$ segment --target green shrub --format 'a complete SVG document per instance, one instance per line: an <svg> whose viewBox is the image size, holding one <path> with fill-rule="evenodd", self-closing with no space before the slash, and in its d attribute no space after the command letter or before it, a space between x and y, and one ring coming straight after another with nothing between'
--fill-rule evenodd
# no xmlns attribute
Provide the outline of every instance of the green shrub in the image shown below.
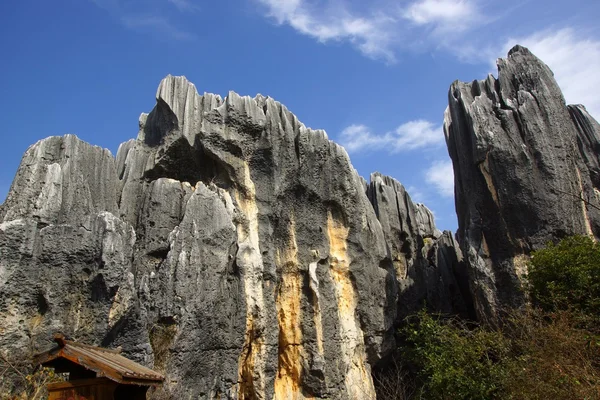
<svg viewBox="0 0 600 400"><path fill-rule="evenodd" d="M422 311L401 331L405 341L403 348L404 359L417 369L417 378L421 381L420 397L428 399L482 400L496 398L501 391L508 369L506 365L511 343L499 332L479 328L470 329L456 319L444 320L430 315Z"/></svg>
<svg viewBox="0 0 600 400"><path fill-rule="evenodd" d="M587 236L575 236L564 239L556 245L550 244L545 248L533 253L529 266L528 277L530 293L534 302L546 311L571 309L590 314L598 314L600 307L600 245Z"/></svg>
<svg viewBox="0 0 600 400"><path fill-rule="evenodd" d="M593 327L591 323L582 323L581 316L570 311L546 312L539 309L531 309L508 311L502 330L493 330L480 326L469 326L456 319L445 319L422 312L414 316L401 332L401 345L399 350L403 364L400 369L396 364L394 374L380 375L387 379L376 378L378 393L386 392L385 400L429 399L434 400L548 400L600 399L600 337L588 328ZM405 384L411 388L411 397L399 393L407 393ZM394 383L399 387L394 390Z"/></svg>

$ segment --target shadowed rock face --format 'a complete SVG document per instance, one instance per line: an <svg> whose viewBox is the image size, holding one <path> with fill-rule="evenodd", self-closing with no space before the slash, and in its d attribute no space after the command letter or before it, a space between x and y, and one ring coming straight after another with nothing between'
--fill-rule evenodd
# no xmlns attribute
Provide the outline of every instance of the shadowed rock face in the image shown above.
<svg viewBox="0 0 600 400"><path fill-rule="evenodd" d="M177 398L288 399L318 398L351 399L375 398L370 369L393 347L393 328L398 317L426 302L446 311L466 309L458 279L463 269L462 257L454 251L453 236L436 230L431 213L422 205L414 205L402 186L391 178L375 175L369 185L354 170L344 149L327 138L326 132L309 130L281 104L268 97L242 97L232 92L224 99L212 94L200 95L185 78L168 76L159 84L156 107L148 114L141 114L138 138L122 144L116 157L71 135L48 138L33 145L25 155L0 217L0 350L18 354L45 349L53 332L61 331L83 342L106 346L121 346L127 356L166 373L165 390Z"/></svg>
<svg viewBox="0 0 600 400"><path fill-rule="evenodd" d="M581 106L567 106L550 69L525 48L517 46L509 52L508 58L498 60L498 80L491 76L482 81L452 83L449 93L449 106L445 114L444 130L455 173L455 199L459 222L458 237L469 268L470 282L478 315L481 319L495 317L500 307L521 305L524 301L519 278L525 270L526 259L530 252L552 241L574 234L592 234L596 236L600 233L600 215L598 211L598 151L600 132L598 125Z"/></svg>
<svg viewBox="0 0 600 400"><path fill-rule="evenodd" d="M383 230L391 267L390 274L396 277L399 292L398 315L400 320L424 306L440 312L474 318L471 299L468 289L465 264L451 232L440 232L435 226L432 213L424 205L413 203L409 195L401 183L392 178L375 173L371 175L368 191L368 196L372 203Z"/></svg>

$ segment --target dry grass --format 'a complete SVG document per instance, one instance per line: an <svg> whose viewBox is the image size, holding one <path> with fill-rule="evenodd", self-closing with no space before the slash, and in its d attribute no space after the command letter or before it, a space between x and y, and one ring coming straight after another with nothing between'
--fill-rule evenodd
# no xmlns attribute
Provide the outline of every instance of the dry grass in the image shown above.
<svg viewBox="0 0 600 400"><path fill-rule="evenodd" d="M512 343L515 362L507 383L507 399L542 400L548 399L561 400L600 400L600 337L595 323L584 316L568 311L548 313L530 309L519 315L513 313L509 320L509 326L504 330Z"/></svg>

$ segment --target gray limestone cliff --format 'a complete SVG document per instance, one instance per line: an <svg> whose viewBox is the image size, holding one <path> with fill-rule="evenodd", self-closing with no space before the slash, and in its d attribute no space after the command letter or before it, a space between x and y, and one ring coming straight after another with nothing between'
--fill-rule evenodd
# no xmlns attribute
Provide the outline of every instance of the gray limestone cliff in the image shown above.
<svg viewBox="0 0 600 400"><path fill-rule="evenodd" d="M403 185L393 178L373 173L367 191L383 230L388 251L388 258L392 261L393 271L399 286L398 317L402 319L424 306L443 313L460 315L467 318L473 318L472 300L468 288L467 271L459 248L451 232L440 232L435 226L432 213L424 205L413 202Z"/></svg>
<svg viewBox="0 0 600 400"><path fill-rule="evenodd" d="M485 80L468 83L454 82L449 90L449 106L446 111L444 128L449 152L454 167L456 209L459 221L458 239L467 264L471 289L479 319L494 318L503 307L521 306L526 300L521 289L521 279L526 270L526 260L531 251L568 235L585 234L597 236L600 232L599 163L600 127L581 106L567 106L550 69L525 48L516 45L509 53L507 59L498 59L498 78L489 75Z"/></svg>
<svg viewBox="0 0 600 400"><path fill-rule="evenodd" d="M115 157L70 135L45 139L28 148L0 214L0 352L24 357L48 347L52 333L59 331L86 343L110 347L121 346L125 355L167 374L163 390L173 398L232 399L366 399L375 398L371 370L394 347L394 331L398 318L426 303L445 312L469 313L470 295L466 289L465 264L450 232L439 233L428 208L413 203L400 183L375 173L368 184L354 170L345 149L329 140L325 132L307 128L281 104L266 96L242 97L231 91L225 99L213 94L198 95L195 86L182 77L167 76L158 87L155 109L140 116L138 137L122 144Z"/></svg>

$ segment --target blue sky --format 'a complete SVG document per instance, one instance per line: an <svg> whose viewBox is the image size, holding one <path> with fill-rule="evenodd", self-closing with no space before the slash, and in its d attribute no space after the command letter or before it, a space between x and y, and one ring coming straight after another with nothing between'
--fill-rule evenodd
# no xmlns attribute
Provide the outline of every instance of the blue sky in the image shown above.
<svg viewBox="0 0 600 400"><path fill-rule="evenodd" d="M449 85L457 79L470 81L495 71L495 60L516 43L528 46L553 69L569 103L584 103L595 117L600 118L600 30L597 21L600 16L600 3L596 0L545 1L437 0L279 0L53 0L4 1L0 5L0 48L2 52L0 96L0 127L3 139L0 148L0 202L5 197L24 151L29 145L47 136L73 133L91 143L109 148L114 154L120 143L136 136L139 113L152 110L157 83L167 74L186 75L200 90L225 95L230 89L247 96L262 93L281 101L308 126L327 130L330 138L345 145L355 167L366 179L373 170L395 177L407 187L412 197L433 209L439 228L456 230L452 189L453 179L441 128Z"/></svg>

